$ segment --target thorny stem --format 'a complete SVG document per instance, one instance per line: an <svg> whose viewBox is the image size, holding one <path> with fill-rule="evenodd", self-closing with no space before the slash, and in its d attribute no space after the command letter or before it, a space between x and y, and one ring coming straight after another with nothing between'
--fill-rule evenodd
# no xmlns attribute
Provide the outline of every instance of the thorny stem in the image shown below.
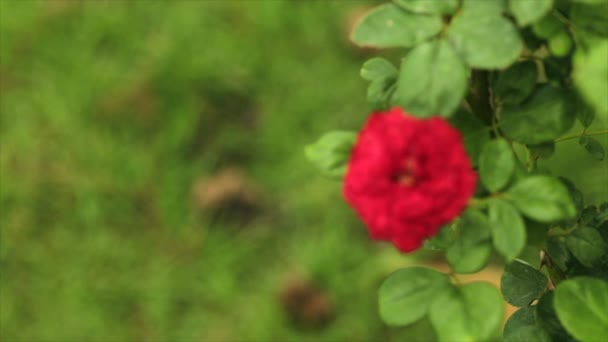
<svg viewBox="0 0 608 342"><path fill-rule="evenodd" d="M581 133L570 135L565 136L555 139L554 142L558 142L566 140L573 139L584 136L590 136L595 135L608 134L608 129L604 130L603 130L592 132L587 132L584 129Z"/></svg>

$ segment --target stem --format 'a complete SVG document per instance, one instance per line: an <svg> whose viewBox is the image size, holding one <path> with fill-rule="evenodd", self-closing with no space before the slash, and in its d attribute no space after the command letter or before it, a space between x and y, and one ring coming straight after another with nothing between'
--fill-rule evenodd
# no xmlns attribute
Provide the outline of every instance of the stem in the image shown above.
<svg viewBox="0 0 608 342"><path fill-rule="evenodd" d="M500 132L498 128L498 122L495 116L493 114L492 117L492 130L497 138L501 136ZM509 139L509 143L511 144L511 142Z"/></svg>
<svg viewBox="0 0 608 342"><path fill-rule="evenodd" d="M498 193L494 193L487 197L481 198L471 198L468 203L468 206L474 206L472 207L479 206L483 206L487 205L487 203L493 199L501 198L505 197L505 193L496 192Z"/></svg>
<svg viewBox="0 0 608 342"><path fill-rule="evenodd" d="M566 17L559 11L555 9L552 12L562 23L569 27L571 26L571 24L570 20Z"/></svg>
<svg viewBox="0 0 608 342"><path fill-rule="evenodd" d="M576 46L580 46L581 45L577 35L576 34L576 29L570 20L563 14L558 10L554 9L552 12L567 28L570 32Z"/></svg>
<svg viewBox="0 0 608 342"><path fill-rule="evenodd" d="M473 110L474 114L486 125L490 126L492 123L493 112L490 101L490 97L488 77L488 72L480 70L473 70L471 77L471 90L467 100Z"/></svg>
<svg viewBox="0 0 608 342"><path fill-rule="evenodd" d="M538 160L540 158L537 156L530 156L530 158L527 163L527 171L530 172L536 169Z"/></svg>
<svg viewBox="0 0 608 342"><path fill-rule="evenodd" d="M549 230L547 233L548 238L549 237L554 236L567 236L571 234L574 231L578 229L578 225L574 227L566 230L557 231L553 231Z"/></svg>
<svg viewBox="0 0 608 342"><path fill-rule="evenodd" d="M485 205L485 200L483 199L475 198L471 198L468 203L468 206L475 207Z"/></svg>
<svg viewBox="0 0 608 342"><path fill-rule="evenodd" d="M595 135L608 134L608 129L604 130L603 130L592 132L586 132L584 129L581 133L570 135L565 136L555 139L554 142L558 142L566 140L578 138L584 136L590 136Z"/></svg>
<svg viewBox="0 0 608 342"><path fill-rule="evenodd" d="M457 276L456 275L453 270L450 270L450 271L447 275L451 278L456 285L461 285L461 283Z"/></svg>

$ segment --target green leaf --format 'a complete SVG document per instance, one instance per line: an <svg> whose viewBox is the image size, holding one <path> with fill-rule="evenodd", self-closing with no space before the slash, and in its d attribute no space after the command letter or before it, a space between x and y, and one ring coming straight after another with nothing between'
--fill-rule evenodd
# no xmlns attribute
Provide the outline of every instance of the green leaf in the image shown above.
<svg viewBox="0 0 608 342"><path fill-rule="evenodd" d="M538 88L531 97L520 105L505 106L500 114L499 126L506 135L514 140L527 144L537 144L552 140L558 137L570 129L574 123L574 106L570 99L570 94L561 89L556 88L549 85L545 85Z"/></svg>
<svg viewBox="0 0 608 342"><path fill-rule="evenodd" d="M559 180L565 185L572 200L575 206L576 212L577 210L577 215L581 212L584 206L584 201L582 192L578 189L574 183L568 179L564 177L558 177Z"/></svg>
<svg viewBox="0 0 608 342"><path fill-rule="evenodd" d="M470 67L486 69L504 68L517 60L523 47L523 43L515 26L508 20L501 15L499 8L499 2L489 1L482 2L473 0L465 0L463 8L460 14L454 17L448 30L448 38L457 51Z"/></svg>
<svg viewBox="0 0 608 342"><path fill-rule="evenodd" d="M580 223L589 227L598 227L604 222L608 220L608 208L605 206L608 205L608 202L604 202L599 208L593 205L588 206L582 210L580 217Z"/></svg>
<svg viewBox="0 0 608 342"><path fill-rule="evenodd" d="M523 328L531 326L536 326L536 311L534 306L526 306L521 308L520 308L511 315L504 326L503 333L505 340L511 335L517 332Z"/></svg>
<svg viewBox="0 0 608 342"><path fill-rule="evenodd" d="M558 84L567 84L571 83L572 62L570 58L561 58L549 56L542 61L544 67L545 73L549 83ZM578 101L572 101L575 103Z"/></svg>
<svg viewBox="0 0 608 342"><path fill-rule="evenodd" d="M381 48L398 47L409 47L414 46L438 34L442 28L443 24L440 16L433 16L416 14L405 11L393 4L385 4L375 8L366 15L356 27L351 36L352 41L360 46Z"/></svg>
<svg viewBox="0 0 608 342"><path fill-rule="evenodd" d="M581 211L580 217L580 221L582 225L583 224L587 226L592 227L596 226L596 221L598 214L597 206L591 205L586 207Z"/></svg>
<svg viewBox="0 0 608 342"><path fill-rule="evenodd" d="M575 217L577 213L575 206L566 187L557 179L553 177L544 175L535 175L519 180L507 193L513 204L528 217L541 222L551 222L566 219L571 219Z"/></svg>
<svg viewBox="0 0 608 342"><path fill-rule="evenodd" d="M566 237L566 245L575 258L584 266L591 267L599 261L604 254L608 253L608 248L601 235L598 231L592 228L585 227L576 230Z"/></svg>
<svg viewBox="0 0 608 342"><path fill-rule="evenodd" d="M523 61L513 65L504 71L500 73L493 87L493 95L498 98L501 103L506 104L518 104L525 100L534 90L537 79L537 68L535 63L531 61Z"/></svg>
<svg viewBox="0 0 608 342"><path fill-rule="evenodd" d="M603 202L599 207L597 219L598 225L602 224L604 222L608 221L608 202Z"/></svg>
<svg viewBox="0 0 608 342"><path fill-rule="evenodd" d="M429 313L430 320L438 336L440 341L484 341L489 340L497 336L502 323L504 312L504 306L500 295L496 288L487 283L478 282L465 285L444 293L435 300L431 306Z"/></svg>
<svg viewBox="0 0 608 342"><path fill-rule="evenodd" d="M548 158L552 156L554 154L555 150L555 143L554 141L550 141L544 143L532 145L528 145L528 148L533 156L540 158Z"/></svg>
<svg viewBox="0 0 608 342"><path fill-rule="evenodd" d="M505 336L504 342L523 342L521 341L530 342L552 342L551 338L548 333L538 326L525 326Z"/></svg>
<svg viewBox="0 0 608 342"><path fill-rule="evenodd" d="M579 144L585 148L591 155L594 159L599 160L603 160L605 156L605 152L603 147L600 142L593 138L588 136L584 136L579 139Z"/></svg>
<svg viewBox="0 0 608 342"><path fill-rule="evenodd" d="M536 305L537 321L540 327L556 340L564 340L573 341L573 339L565 329L559 320L555 311L554 304L554 291L548 291L540 298L538 304Z"/></svg>
<svg viewBox="0 0 608 342"><path fill-rule="evenodd" d="M540 38L535 35L532 27L527 27L520 31L525 45L527 47L529 51L535 51L541 47L544 43L544 41Z"/></svg>
<svg viewBox="0 0 608 342"><path fill-rule="evenodd" d="M471 113L459 110L449 120L450 124L460 131L463 137L463 141L468 155L469 155L474 165L477 165L481 151L486 142L490 140L489 130Z"/></svg>
<svg viewBox="0 0 608 342"><path fill-rule="evenodd" d="M508 262L512 260L520 254L525 246L526 242L526 228L522 218L516 208L511 205L510 203L500 199L495 199L489 202L489 221L492 229L493 243L495 247L505 258Z"/></svg>
<svg viewBox="0 0 608 342"><path fill-rule="evenodd" d="M576 55L574 59L574 78L575 84L587 102L596 110L596 114L601 114L604 118L608 118L608 90L608 62L608 38L600 43L592 47L588 54L581 53Z"/></svg>
<svg viewBox="0 0 608 342"><path fill-rule="evenodd" d="M447 250L447 257L448 261L455 273L465 274L478 272L486 266L491 255L492 250L492 246L489 240L477 242L476 244L469 246L465 243L456 243Z"/></svg>
<svg viewBox="0 0 608 342"><path fill-rule="evenodd" d="M515 157L509 144L503 139L500 138L487 142L484 146L481 153L479 163L479 168L481 181L490 192L496 192L506 186L513 174L515 167Z"/></svg>
<svg viewBox="0 0 608 342"><path fill-rule="evenodd" d="M606 243L608 243L608 221L606 221L598 227L597 228Z"/></svg>
<svg viewBox="0 0 608 342"><path fill-rule="evenodd" d="M577 106L576 104L577 109L576 114L579 121L585 128L589 127L593 121L595 117L595 113L593 109L582 100L581 99L577 99Z"/></svg>
<svg viewBox="0 0 608 342"><path fill-rule="evenodd" d="M584 3L591 4L601 4L606 2L606 0L571 0L574 2Z"/></svg>
<svg viewBox="0 0 608 342"><path fill-rule="evenodd" d="M452 245L448 249L446 253L447 260L453 271L457 273L474 273L482 269L487 263L491 255L492 247L489 237L491 233L489 223L486 217L481 212L470 210L465 213L457 224L460 235Z"/></svg>
<svg viewBox="0 0 608 342"><path fill-rule="evenodd" d="M545 292L547 284L547 279L544 274L528 264L516 259L515 261L505 266L504 272L501 278L501 289L505 300L509 303L515 306L522 307L529 305L533 300L537 299Z"/></svg>
<svg viewBox="0 0 608 342"><path fill-rule="evenodd" d="M425 0L394 0L395 3L404 9L408 11L416 13L433 14L450 14L454 12L458 7L458 0L431 0L433 1Z"/></svg>
<svg viewBox="0 0 608 342"><path fill-rule="evenodd" d="M533 1L527 0L509 0L509 6L510 10L513 14L517 20L519 26L526 26L537 21L550 11L553 5L553 0L537 0Z"/></svg>
<svg viewBox="0 0 608 342"><path fill-rule="evenodd" d="M472 0L464 0L463 2L462 11L467 13L470 15L483 15L498 16L502 16L507 9L507 0L484 1Z"/></svg>
<svg viewBox="0 0 608 342"><path fill-rule="evenodd" d="M362 67L360 71L361 77L367 80L372 81L382 80L389 79L396 79L398 75L398 70L394 67L392 63L385 59L379 57L375 57L365 62Z"/></svg>
<svg viewBox="0 0 608 342"><path fill-rule="evenodd" d="M381 317L388 325L407 325L415 322L423 318L429 309L433 300L443 292L448 290L450 285L449 279L446 275L429 268L419 267L412 267L397 271L389 276L380 287L378 292L379 300L379 308Z"/></svg>
<svg viewBox="0 0 608 342"><path fill-rule="evenodd" d="M388 61L382 58L376 57L365 62L360 72L362 78L371 81L367 93L367 99L373 109L386 109L389 107L390 99L396 88L396 81L398 74L398 70Z"/></svg>
<svg viewBox="0 0 608 342"><path fill-rule="evenodd" d="M533 342L539 341L546 342L551 342L551 332L546 329L544 324L539 316L546 312L538 312L541 311L538 305L534 306L526 306L519 309L512 315L506 323L503 331L504 341L518 342L522 341ZM556 336L556 340L560 340L560 337L568 335L564 331L562 335ZM546 298L548 294L552 294L552 292L546 292L541 299Z"/></svg>
<svg viewBox="0 0 608 342"><path fill-rule="evenodd" d="M308 159L319 167L324 174L333 178L342 178L346 170L346 164L350 156L350 152L356 139L356 133L344 131L334 131L324 134L319 140L313 144L309 145L305 148L305 153Z"/></svg>
<svg viewBox="0 0 608 342"><path fill-rule="evenodd" d="M562 31L557 34L549 38L549 49L554 56L559 57L563 57L567 56L571 52L573 45L573 41L567 31Z"/></svg>
<svg viewBox="0 0 608 342"><path fill-rule="evenodd" d="M387 109L390 105L390 100L396 89L396 79L383 79L371 82L368 88L367 95L367 99L372 109L376 110L380 110Z"/></svg>
<svg viewBox="0 0 608 342"><path fill-rule="evenodd" d="M600 0L595 4L573 4L570 9L570 19L576 30L576 35L584 40L597 39L608 36L608 2L604 0Z"/></svg>
<svg viewBox="0 0 608 342"><path fill-rule="evenodd" d="M565 30L563 23L553 14L549 14L538 21L532 27L533 31L538 37L548 39L556 34Z"/></svg>
<svg viewBox="0 0 608 342"><path fill-rule="evenodd" d="M547 244L546 251L549 255L551 259L552 263L559 267L562 271L566 271L568 267L568 264L571 258L571 255L566 245L565 238L552 236L547 239Z"/></svg>
<svg viewBox="0 0 608 342"><path fill-rule="evenodd" d="M425 240L424 247L431 250L436 250L443 251L450 247L454 242L456 238L456 234L454 229L449 225L448 225L441 228L437 234L433 238Z"/></svg>
<svg viewBox="0 0 608 342"><path fill-rule="evenodd" d="M408 112L419 117L428 117L433 115L450 116L461 103L466 91L468 70L462 63L449 44L444 41L432 41L420 45L414 48L402 61L397 91L394 96L394 102L402 107Z"/></svg>
<svg viewBox="0 0 608 342"><path fill-rule="evenodd" d="M608 336L608 293L608 282L597 279L586 277L577 277L563 282L556 288L555 293L554 305L559 319L566 329L577 339L584 341L598 341Z"/></svg>

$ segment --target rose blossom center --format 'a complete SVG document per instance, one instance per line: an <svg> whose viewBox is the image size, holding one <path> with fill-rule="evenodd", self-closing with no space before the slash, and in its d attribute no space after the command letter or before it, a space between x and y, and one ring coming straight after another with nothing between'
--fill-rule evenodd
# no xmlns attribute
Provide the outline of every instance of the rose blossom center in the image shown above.
<svg viewBox="0 0 608 342"><path fill-rule="evenodd" d="M391 180L394 182L404 186L409 187L414 185L416 180L416 163L414 159L410 157L405 159L401 164L399 168L391 175Z"/></svg>

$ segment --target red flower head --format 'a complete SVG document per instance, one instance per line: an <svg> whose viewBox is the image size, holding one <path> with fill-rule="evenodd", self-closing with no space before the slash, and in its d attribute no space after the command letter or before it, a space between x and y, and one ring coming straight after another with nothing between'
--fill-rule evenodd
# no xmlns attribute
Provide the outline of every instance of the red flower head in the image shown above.
<svg viewBox="0 0 608 342"><path fill-rule="evenodd" d="M399 108L394 108L385 113L377 112L372 114L359 134L349 160L343 189L345 198L365 223L374 239L391 240L400 251L409 252L420 247L424 240L436 234L441 225L448 223L461 213L475 189L476 175L463 145L460 133L449 125L445 119L437 117L426 119L421 119L410 116Z"/></svg>

